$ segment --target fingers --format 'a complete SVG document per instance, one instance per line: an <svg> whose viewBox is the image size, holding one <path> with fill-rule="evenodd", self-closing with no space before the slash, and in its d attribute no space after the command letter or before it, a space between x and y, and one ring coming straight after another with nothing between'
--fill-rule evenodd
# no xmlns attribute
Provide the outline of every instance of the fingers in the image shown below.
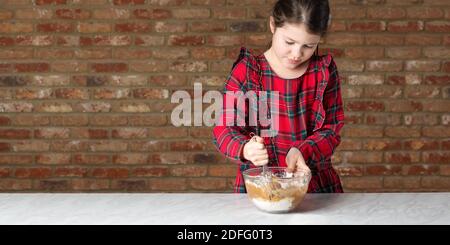
<svg viewBox="0 0 450 245"><path fill-rule="evenodd" d="M268 163L268 158L267 160L260 161L256 161L252 163L256 166L261 166L269 164Z"/></svg>
<svg viewBox="0 0 450 245"><path fill-rule="evenodd" d="M254 136L246 145L244 148L244 158L250 161L255 165L257 166L261 166L263 165L268 164L269 160L268 153L266 148L264 144L264 140L263 138L258 136Z"/></svg>
<svg viewBox="0 0 450 245"><path fill-rule="evenodd" d="M296 165L297 169L297 171L299 170L303 170L309 172L311 172L310 168L308 167L303 158L299 158L297 161Z"/></svg>
<svg viewBox="0 0 450 245"><path fill-rule="evenodd" d="M267 151L262 151L264 152L255 153L250 156L250 161L253 163L258 166L263 165L268 163L268 155Z"/></svg>
<svg viewBox="0 0 450 245"><path fill-rule="evenodd" d="M289 173L294 173L292 172L296 171L296 164L293 164L291 163L287 165L287 167L286 171Z"/></svg>
<svg viewBox="0 0 450 245"><path fill-rule="evenodd" d="M253 139L258 143L264 144L262 143L264 143L264 139L263 138L258 136L254 136Z"/></svg>

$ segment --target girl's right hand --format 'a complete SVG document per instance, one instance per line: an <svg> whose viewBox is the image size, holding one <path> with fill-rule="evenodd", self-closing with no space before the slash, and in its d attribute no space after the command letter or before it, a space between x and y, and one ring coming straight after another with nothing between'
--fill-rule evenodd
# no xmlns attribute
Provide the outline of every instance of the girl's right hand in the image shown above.
<svg viewBox="0 0 450 245"><path fill-rule="evenodd" d="M266 148L264 144L264 139L258 136L253 136L250 141L245 144L243 150L243 154L244 158L250 161L255 165L258 166L262 166L268 164L269 160L268 157L268 153Z"/></svg>

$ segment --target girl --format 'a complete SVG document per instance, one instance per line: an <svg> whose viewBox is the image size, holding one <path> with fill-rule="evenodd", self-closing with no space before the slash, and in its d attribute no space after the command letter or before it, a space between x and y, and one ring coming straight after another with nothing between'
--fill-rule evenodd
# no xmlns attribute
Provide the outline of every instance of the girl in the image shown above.
<svg viewBox="0 0 450 245"><path fill-rule="evenodd" d="M277 110L271 114L279 119L278 134L274 137L259 137L260 126L229 126L223 123L213 129L214 143L218 150L228 157L238 161L239 166L235 183L235 192L246 193L242 172L246 169L265 165L272 166L287 166L290 172L300 168L311 172L312 176L308 192L343 192L339 177L331 163L331 156L340 142L340 132L344 124L344 116L339 77L336 65L331 55L319 56L317 51L320 40L325 34L329 24L329 7L328 0L278 0L269 19L271 31L273 35L270 48L262 54L255 56L248 50L243 48L225 84L225 92L276 91L279 95L279 101L271 101L277 104ZM224 97L223 113L220 120L229 120L228 112L248 112L248 108L240 108L234 102L231 108L227 102L232 99L227 92Z"/></svg>

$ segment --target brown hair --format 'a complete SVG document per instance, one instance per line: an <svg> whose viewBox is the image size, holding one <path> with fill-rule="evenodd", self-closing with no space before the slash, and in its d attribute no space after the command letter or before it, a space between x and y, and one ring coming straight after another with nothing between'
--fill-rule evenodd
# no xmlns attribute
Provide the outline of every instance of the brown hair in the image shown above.
<svg viewBox="0 0 450 245"><path fill-rule="evenodd" d="M272 11L272 15L274 19L275 27L282 27L286 23L291 23L293 24L302 23L306 25L309 32L317 35L324 36L328 28L329 21L330 17L330 10L328 0L278 0L275 4Z"/></svg>

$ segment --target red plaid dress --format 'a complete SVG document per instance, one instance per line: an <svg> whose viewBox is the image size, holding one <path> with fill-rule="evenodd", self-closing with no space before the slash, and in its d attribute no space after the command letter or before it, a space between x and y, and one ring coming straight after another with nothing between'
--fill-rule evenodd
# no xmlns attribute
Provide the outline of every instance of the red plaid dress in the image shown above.
<svg viewBox="0 0 450 245"><path fill-rule="evenodd" d="M332 166L331 157L334 151L341 141L339 133L344 124L344 116L340 85L340 81L335 63L330 55L311 57L307 70L301 77L294 79L282 79L274 73L264 55L254 56L249 50L242 48L239 57L225 83L223 106L223 111L218 120L222 120L224 126L216 126L213 130L213 141L217 149L227 157L234 160L238 163L238 167L234 191L240 193L246 193L242 172L247 169L255 167L251 162L241 158L239 154L245 143L250 140L252 132L258 134L261 129L254 126L227 126L226 121L235 119L240 111L248 112L248 103L244 104L246 108L237 108L238 103L234 103L233 108L227 108L227 101L236 99L226 95L227 91L241 91L245 93L249 91L279 91L279 101L268 101L268 103L277 103L277 110L270 113L279 117L278 134L274 137L265 137L264 142L269 154L269 166L286 166L285 158L290 148L295 147L299 149L312 173L308 192L343 192L339 176Z"/></svg>

